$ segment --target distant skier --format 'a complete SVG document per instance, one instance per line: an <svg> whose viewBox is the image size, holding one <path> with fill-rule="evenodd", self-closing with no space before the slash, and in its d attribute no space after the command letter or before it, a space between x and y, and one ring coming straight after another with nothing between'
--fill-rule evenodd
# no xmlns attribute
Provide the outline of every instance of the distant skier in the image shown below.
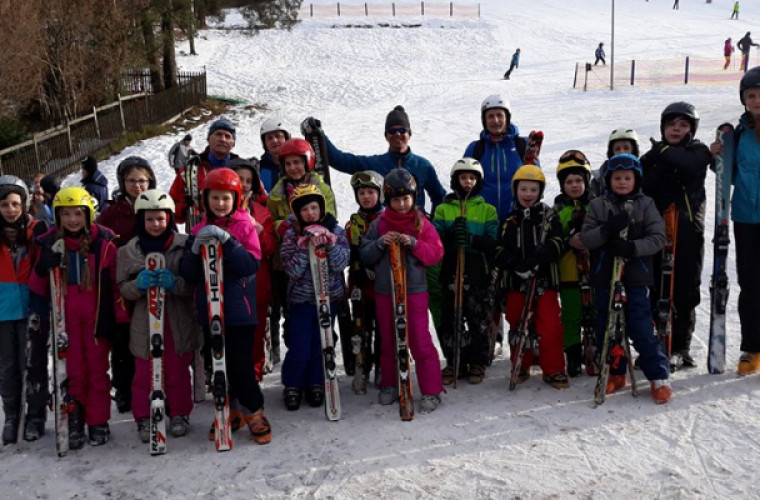
<svg viewBox="0 0 760 500"><path fill-rule="evenodd" d="M168 153L168 161L170 166L177 172L186 164L188 158L192 155L198 154L190 147L192 140L192 135L187 134L182 140L174 144L170 149Z"/></svg>
<svg viewBox="0 0 760 500"><path fill-rule="evenodd" d="M674 10L680 10L679 1L680 0L674 0L673 9Z"/></svg>
<svg viewBox="0 0 760 500"><path fill-rule="evenodd" d="M724 55L725 59L724 70L728 69L731 62L731 58L734 51L735 50L733 46L732 40L730 37L725 40L724 45Z"/></svg>
<svg viewBox="0 0 760 500"><path fill-rule="evenodd" d="M595 55L596 59L594 65L596 65L601 61L603 65L606 65L606 61L605 57L606 57L603 46L604 45L601 41L595 51Z"/></svg>
<svg viewBox="0 0 760 500"><path fill-rule="evenodd" d="M743 71L747 71L748 67L750 52L752 46L759 46L758 44L754 43L751 37L751 32L748 31L742 39L740 39L736 46L742 53L742 59L741 68Z"/></svg>
<svg viewBox="0 0 760 500"><path fill-rule="evenodd" d="M517 48L511 58L509 69L504 73L504 79L509 80L511 73L514 69L519 68L520 48Z"/></svg>
<svg viewBox="0 0 760 500"><path fill-rule="evenodd" d="M739 19L739 15L740 7L739 2L738 0L734 2L734 3L731 16L730 19L734 19L738 20Z"/></svg>

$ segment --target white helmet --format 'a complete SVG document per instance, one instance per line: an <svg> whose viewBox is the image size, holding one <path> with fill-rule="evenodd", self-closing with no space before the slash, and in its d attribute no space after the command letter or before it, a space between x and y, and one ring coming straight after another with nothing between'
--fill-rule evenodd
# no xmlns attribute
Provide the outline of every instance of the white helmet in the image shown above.
<svg viewBox="0 0 760 500"><path fill-rule="evenodd" d="M10 193L16 193L21 197L26 209L29 209L31 199L28 187L23 180L15 176L7 174L0 176L0 195L3 198Z"/></svg>
<svg viewBox="0 0 760 500"><path fill-rule="evenodd" d="M476 195L482 190L483 182L483 175L484 175L482 166L478 160L471 158L463 158L455 162L451 169L450 176L450 186L452 190L463 195L459 181L458 174L465 172L471 172L477 175L477 182L475 188L471 191L470 195Z"/></svg>
<svg viewBox="0 0 760 500"><path fill-rule="evenodd" d="M175 204L172 198L164 191L157 189L152 189L143 192L138 196L134 203L134 209L136 214L142 210L166 210L173 213L175 210Z"/></svg>
<svg viewBox="0 0 760 500"><path fill-rule="evenodd" d="M485 115L488 110L493 109L502 109L505 111L508 121L511 121L510 103L507 99L498 94L494 94L489 96L481 103L481 119L484 130L486 128Z"/></svg>
<svg viewBox="0 0 760 500"><path fill-rule="evenodd" d="M263 121L261 125L260 135L263 149L266 151L265 136L268 133L276 131L280 131L284 133L286 140L291 138L290 134L284 127L282 121L279 117L271 117Z"/></svg>
<svg viewBox="0 0 760 500"><path fill-rule="evenodd" d="M639 145L639 139L637 133L632 128L617 128L611 132L608 141L607 157L610 158L613 156L612 143L619 140L626 140L631 141L633 148L633 154L638 157L640 152Z"/></svg>

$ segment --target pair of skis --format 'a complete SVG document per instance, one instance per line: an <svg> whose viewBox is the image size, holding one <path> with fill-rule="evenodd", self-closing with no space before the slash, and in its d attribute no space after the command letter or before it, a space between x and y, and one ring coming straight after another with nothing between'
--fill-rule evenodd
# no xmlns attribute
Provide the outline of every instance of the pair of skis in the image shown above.
<svg viewBox="0 0 760 500"><path fill-rule="evenodd" d="M672 351L671 347L672 337L672 327L674 315L673 299L675 278L675 261L678 227L679 212L674 203L664 211L663 216L665 223L665 242L662 252L660 279L660 296L658 300L657 313L655 320L657 334L664 347L666 356L669 361L671 372L676 370L678 363L671 359Z"/></svg>

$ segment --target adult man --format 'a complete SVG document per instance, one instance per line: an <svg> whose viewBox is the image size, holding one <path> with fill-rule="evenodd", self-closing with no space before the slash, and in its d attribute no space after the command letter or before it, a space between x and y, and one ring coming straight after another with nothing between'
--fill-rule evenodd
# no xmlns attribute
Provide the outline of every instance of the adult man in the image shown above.
<svg viewBox="0 0 760 500"><path fill-rule="evenodd" d="M603 46L604 45L601 41L595 51L595 60L594 65L596 65L601 61L603 65L606 65L605 52Z"/></svg>
<svg viewBox="0 0 760 500"><path fill-rule="evenodd" d="M751 33L748 31L742 39L737 42L737 48L741 51L742 55L742 60L741 67L743 71L747 71L748 67L750 52L752 46L760 46L756 43L754 43L751 37Z"/></svg>
<svg viewBox="0 0 760 500"><path fill-rule="evenodd" d="M169 164L176 172L185 165L189 157L196 154L191 148L190 145L192 141L192 136L188 134L181 140L174 144L168 153L168 160Z"/></svg>
<svg viewBox="0 0 760 500"><path fill-rule="evenodd" d="M198 155L193 155L188 159L187 164L198 164L198 185L202 186L207 172L215 168L225 167L230 160L238 158L238 156L231 151L235 144L236 130L234 125L228 120L223 117L212 122L207 136L208 146ZM197 200L195 200L188 194L184 176L187 165L179 169L169 193L175 203L176 223L182 223L186 221L188 207L196 204Z"/></svg>
<svg viewBox="0 0 760 500"><path fill-rule="evenodd" d="M291 138L291 135L284 127L281 119L277 117L270 117L263 122L261 126L260 135L263 148L265 152L262 156L260 162L260 178L263 183L268 194L278 180L280 175L279 152L280 146L287 140Z"/></svg>
<svg viewBox="0 0 760 500"><path fill-rule="evenodd" d="M404 168L412 173L421 189L417 190L416 205L425 211L425 191L431 197L432 206L428 212L433 214L435 207L444 199L445 191L438 178L434 168L428 160L412 153L409 144L412 133L408 116L403 107L398 105L387 115L385 125L385 138L389 145L388 152L379 155L367 156L356 155L341 151L326 137L327 152L331 166L341 172L352 174L359 171L373 170L384 176L388 174L393 168ZM307 133L313 128L320 126L320 121L310 116L301 125L302 132Z"/></svg>
<svg viewBox="0 0 760 500"><path fill-rule="evenodd" d="M93 156L87 156L81 163L81 176L82 174L81 184L97 203L97 210L102 211L105 207L108 197L108 179L99 171L97 161Z"/></svg>
<svg viewBox="0 0 760 500"><path fill-rule="evenodd" d="M520 48L517 48L515 52L512 56L509 68L504 75L504 79L509 80L510 78L511 72L515 69L519 67L520 52Z"/></svg>

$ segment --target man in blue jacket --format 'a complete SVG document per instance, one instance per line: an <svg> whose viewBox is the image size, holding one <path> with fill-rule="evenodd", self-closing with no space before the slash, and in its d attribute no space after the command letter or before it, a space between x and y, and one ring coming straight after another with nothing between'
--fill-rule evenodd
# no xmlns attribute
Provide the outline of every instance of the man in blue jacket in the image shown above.
<svg viewBox="0 0 760 500"><path fill-rule="evenodd" d="M91 156L87 156L81 163L82 186L97 202L97 210L99 211L104 208L108 199L108 179L99 171L96 159Z"/></svg>
<svg viewBox="0 0 760 500"><path fill-rule="evenodd" d="M511 72L515 69L519 67L520 52L520 48L517 48L511 58L509 69L504 73L504 79L509 80L510 78Z"/></svg>
<svg viewBox="0 0 760 500"><path fill-rule="evenodd" d="M378 172L384 177L394 168L404 168L412 173L421 189L417 191L416 203L422 210L432 214L436 206L441 203L446 193L437 176L435 169L427 159L412 153L408 144L412 134L409 118L402 106L398 105L387 115L385 125L385 138L389 145L388 152L378 155L366 156L347 153L340 150L326 137L326 143L330 166L339 171L350 174L360 171L372 170ZM301 125L301 130L305 135L321 125L319 120L308 116ZM425 191L430 196L432 204L430 210L425 210Z"/></svg>

